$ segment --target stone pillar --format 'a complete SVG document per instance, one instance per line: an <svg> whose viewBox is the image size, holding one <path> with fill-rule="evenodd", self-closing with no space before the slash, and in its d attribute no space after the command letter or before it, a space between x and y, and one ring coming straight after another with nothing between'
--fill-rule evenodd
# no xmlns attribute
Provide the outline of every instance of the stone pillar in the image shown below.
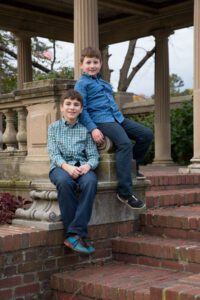
<svg viewBox="0 0 200 300"><path fill-rule="evenodd" d="M169 32L164 31L161 30L155 33L156 44L155 63L155 119L154 123L155 129L155 153L154 164L161 164L166 165L172 163L171 154L171 144L170 121L170 106L169 73L169 63L168 44L168 40Z"/></svg>
<svg viewBox="0 0 200 300"><path fill-rule="evenodd" d="M0 111L0 150L4 149L3 148L3 115Z"/></svg>
<svg viewBox="0 0 200 300"><path fill-rule="evenodd" d="M97 0L74 0L74 34L75 56L75 74L74 78L77 79L79 78L81 74L80 67L80 54L82 49L88 46L93 46L98 48L99 46L98 20L98 11Z"/></svg>
<svg viewBox="0 0 200 300"><path fill-rule="evenodd" d="M194 152L193 157L191 160L191 164L188 168L190 173L200 173L200 56L200 4L199 0L194 0L194 86L193 119L193 130L194 128L193 136Z"/></svg>
<svg viewBox="0 0 200 300"><path fill-rule="evenodd" d="M30 37L25 36L17 34L16 34L17 54L17 67L18 71L17 82L18 89L22 89L23 87L23 83L32 81L32 69L31 50L31 41Z"/></svg>

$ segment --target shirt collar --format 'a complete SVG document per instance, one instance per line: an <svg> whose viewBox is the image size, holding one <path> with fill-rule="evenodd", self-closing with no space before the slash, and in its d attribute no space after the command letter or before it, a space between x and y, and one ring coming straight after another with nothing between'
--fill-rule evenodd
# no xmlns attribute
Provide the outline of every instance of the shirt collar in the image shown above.
<svg viewBox="0 0 200 300"><path fill-rule="evenodd" d="M98 74L94 76L90 76L88 73L84 72L83 75L89 78L96 79L100 79L101 78L101 74L99 72Z"/></svg>
<svg viewBox="0 0 200 300"><path fill-rule="evenodd" d="M64 118L63 116L61 120L62 122L62 124L68 127L74 128L72 127L75 127L79 122L77 118L77 122L76 120L75 124L72 125L67 122Z"/></svg>

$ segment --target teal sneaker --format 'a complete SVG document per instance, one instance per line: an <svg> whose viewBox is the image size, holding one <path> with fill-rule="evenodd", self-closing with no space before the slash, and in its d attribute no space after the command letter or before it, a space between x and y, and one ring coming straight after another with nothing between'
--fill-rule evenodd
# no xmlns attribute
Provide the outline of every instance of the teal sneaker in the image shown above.
<svg viewBox="0 0 200 300"><path fill-rule="evenodd" d="M86 238L81 239L83 240L84 245L87 249L89 253L89 254L93 254L96 250Z"/></svg>
<svg viewBox="0 0 200 300"><path fill-rule="evenodd" d="M64 241L64 245L69 248L76 252L83 254L89 255L90 254L83 241L81 237L77 235L73 236L71 236L67 237Z"/></svg>

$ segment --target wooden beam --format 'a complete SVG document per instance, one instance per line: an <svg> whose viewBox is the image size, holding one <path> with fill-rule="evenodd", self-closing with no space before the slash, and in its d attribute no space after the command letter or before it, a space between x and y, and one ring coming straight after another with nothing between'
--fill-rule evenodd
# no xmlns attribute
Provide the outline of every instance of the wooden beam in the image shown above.
<svg viewBox="0 0 200 300"><path fill-rule="evenodd" d="M103 7L110 8L116 11L123 13L138 15L143 16L150 17L158 13L158 10L150 7L139 4L133 3L131 3L125 0L124 1L118 0L108 0L110 1L104 0L100 0L97 2L103 6Z"/></svg>
<svg viewBox="0 0 200 300"><path fill-rule="evenodd" d="M154 31L161 28L165 28L173 31L174 30L179 29L193 25L193 5L188 6L184 9L174 10L172 15L168 10L159 15L152 18L138 18L137 20L133 17L129 17L122 19L117 22L117 21L110 22L107 26L104 24L100 25L99 29L100 37L100 47L104 47L112 43L116 43L139 38L152 35ZM115 27L118 30L114 30Z"/></svg>
<svg viewBox="0 0 200 300"><path fill-rule="evenodd" d="M31 36L38 36L60 40L64 41L73 42L73 22L72 20L45 14L31 11L23 9L19 9L12 7L0 4L0 28L4 30L13 31L20 31L26 33Z"/></svg>

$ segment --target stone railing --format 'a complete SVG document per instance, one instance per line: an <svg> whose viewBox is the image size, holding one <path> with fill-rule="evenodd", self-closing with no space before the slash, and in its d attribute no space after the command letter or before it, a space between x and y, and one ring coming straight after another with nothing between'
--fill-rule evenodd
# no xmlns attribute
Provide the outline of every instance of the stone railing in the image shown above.
<svg viewBox="0 0 200 300"><path fill-rule="evenodd" d="M20 100L15 98L15 93L4 95L0 95L0 114L1 112L0 121L1 125L0 126L0 150L1 154L4 153L7 155L12 153L13 155L16 154L26 155L27 151L27 140L26 123L27 111L26 107L22 104ZM5 125L3 124L3 120L5 120ZM5 127L5 131L4 128L2 128Z"/></svg>
<svg viewBox="0 0 200 300"><path fill-rule="evenodd" d="M49 124L59 118L60 114L59 104L59 100L62 93L65 89L73 88L74 84L74 80L54 80L45 80L25 83L23 89L15 91L13 93L0 96L0 168L1 170L0 179L21 178L35 178L47 176L49 167L49 163L46 146L47 144L47 129Z"/></svg>

